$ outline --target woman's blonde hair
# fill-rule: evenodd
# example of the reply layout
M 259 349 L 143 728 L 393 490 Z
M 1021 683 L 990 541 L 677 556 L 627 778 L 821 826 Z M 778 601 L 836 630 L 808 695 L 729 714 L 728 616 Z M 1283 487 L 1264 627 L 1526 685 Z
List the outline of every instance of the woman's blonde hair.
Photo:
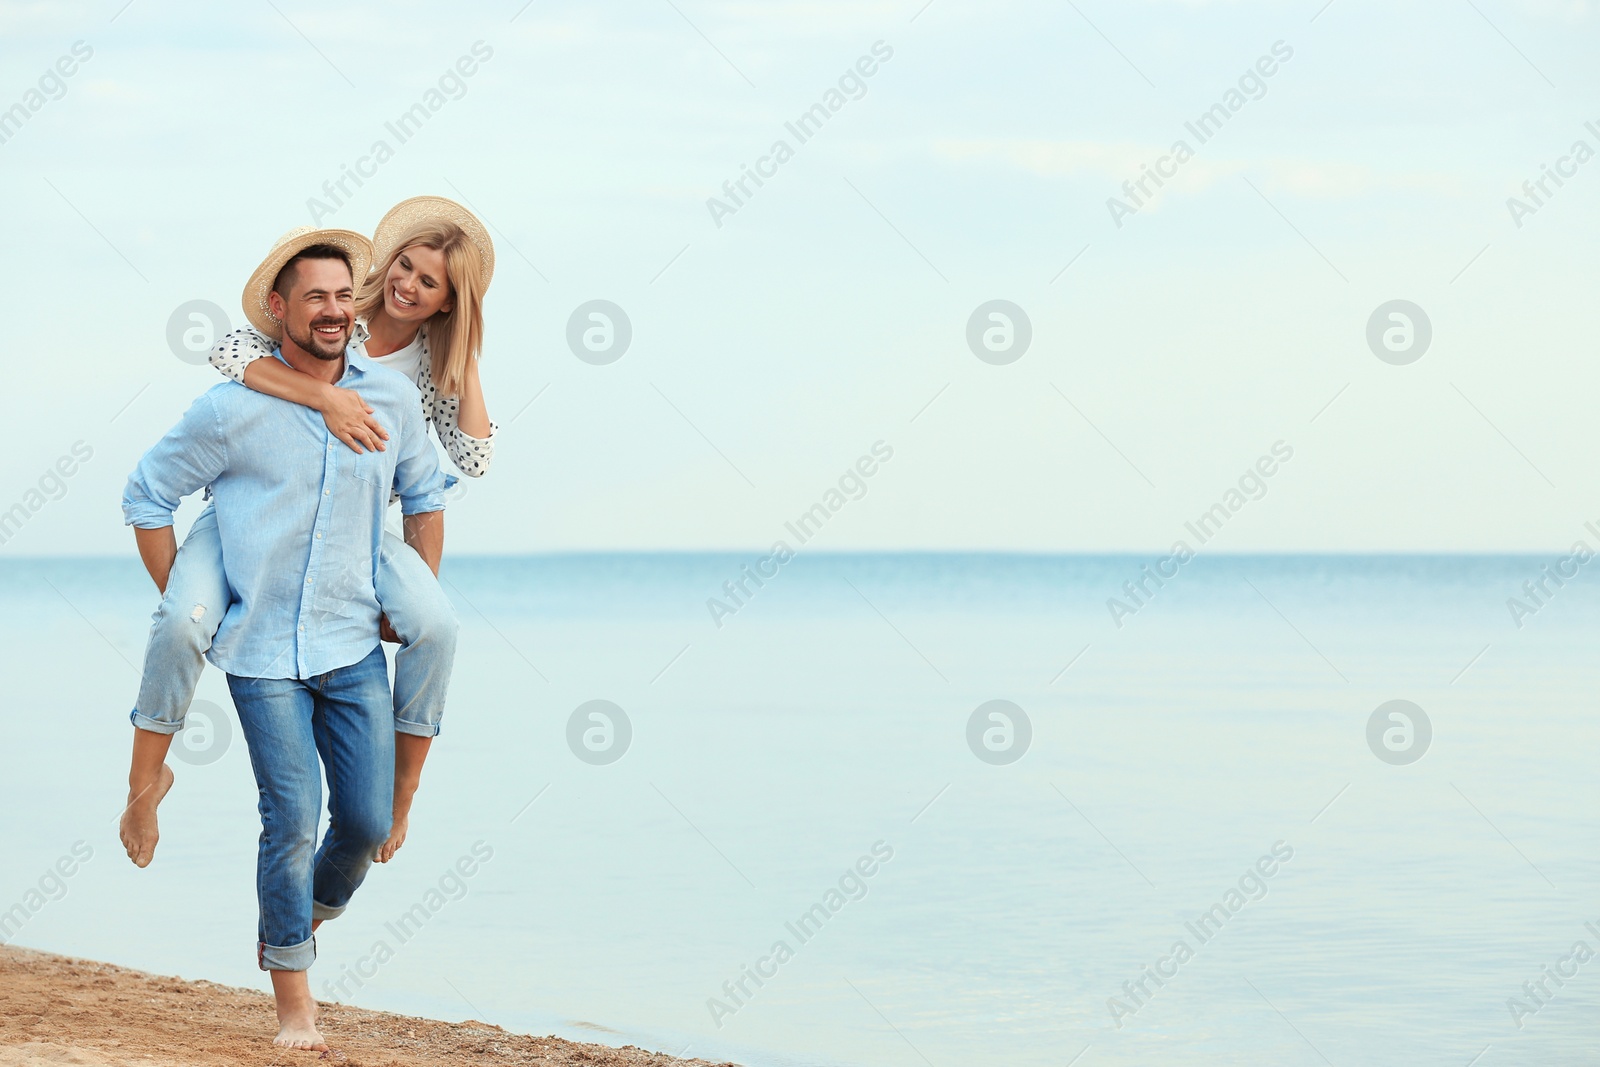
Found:
M 446 260 L 451 310 L 436 313 L 423 324 L 430 355 L 432 379 L 436 389 L 447 398 L 460 395 L 469 361 L 479 357 L 483 338 L 481 258 L 476 246 L 458 225 L 440 218 L 420 222 L 406 231 L 364 281 L 356 302 L 356 314 L 369 320 L 384 309 L 385 278 L 396 260 L 406 249 L 420 245 L 441 252 Z

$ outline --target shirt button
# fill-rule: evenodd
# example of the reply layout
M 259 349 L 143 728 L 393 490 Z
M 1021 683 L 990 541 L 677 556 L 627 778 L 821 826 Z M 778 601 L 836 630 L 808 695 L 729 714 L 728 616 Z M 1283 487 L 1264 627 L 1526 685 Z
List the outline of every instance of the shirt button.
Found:
M 330 494 L 330 490 L 325 490 L 324 492 L 324 496 L 329 496 Z
M 317 532 L 315 536 L 317 540 L 318 539 L 322 539 L 323 535 L 321 532 Z
M 308 577 L 305 584 L 310 585 L 312 584 L 312 579 Z

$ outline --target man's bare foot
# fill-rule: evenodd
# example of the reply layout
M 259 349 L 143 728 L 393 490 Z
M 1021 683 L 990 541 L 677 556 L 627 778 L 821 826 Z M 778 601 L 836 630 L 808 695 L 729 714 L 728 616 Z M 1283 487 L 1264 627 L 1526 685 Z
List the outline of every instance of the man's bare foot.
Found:
M 144 868 L 151 862 L 159 838 L 157 814 L 157 807 L 173 785 L 174 775 L 170 767 L 162 763 L 156 782 L 139 789 L 130 788 L 128 803 L 122 814 L 119 827 L 120 837 L 128 856 L 137 867 Z
M 310 992 L 307 972 L 272 970 L 271 974 L 280 1029 L 273 1042 L 274 1046 L 313 1051 L 327 1051 L 328 1047 L 316 1024 L 317 1009 L 315 1001 Z
M 307 1020 L 280 1018 L 280 1029 L 273 1042 L 274 1046 L 313 1051 L 326 1051 L 328 1047 L 325 1040 L 316 1026 L 314 1016 Z
M 386 842 L 381 847 L 375 860 L 380 863 L 387 863 L 402 846 L 407 836 L 409 816 L 409 804 L 406 811 L 395 810 L 392 819 L 391 832 Z

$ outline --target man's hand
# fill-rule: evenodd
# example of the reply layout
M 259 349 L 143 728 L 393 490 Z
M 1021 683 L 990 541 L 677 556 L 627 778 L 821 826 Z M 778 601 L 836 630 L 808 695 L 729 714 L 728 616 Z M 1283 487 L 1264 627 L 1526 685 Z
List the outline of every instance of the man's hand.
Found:
M 401 640 L 393 630 L 387 617 L 386 614 L 380 614 L 380 637 L 382 641 L 399 644 Z
M 383 442 L 390 436 L 372 415 L 373 410 L 355 390 L 333 387 L 329 387 L 323 395 L 323 400 L 318 406 L 328 429 L 332 434 L 356 452 L 386 450 Z

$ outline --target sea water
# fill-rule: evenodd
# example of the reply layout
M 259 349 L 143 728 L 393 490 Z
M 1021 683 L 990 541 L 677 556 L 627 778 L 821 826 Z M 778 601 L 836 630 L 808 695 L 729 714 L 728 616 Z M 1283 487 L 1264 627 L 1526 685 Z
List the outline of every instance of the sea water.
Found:
M 1160 566 L 1159 556 L 802 555 L 779 566 L 758 553 L 447 558 L 442 577 L 463 624 L 449 707 L 397 860 L 374 869 L 347 914 L 321 930 L 311 984 L 321 999 L 753 1065 L 1444 1064 L 1581 1064 L 1600 1059 L 1600 791 L 1595 782 L 1600 578 L 1580 570 L 1557 585 L 1540 557 L 1211 557 Z M 155 864 L 136 871 L 116 843 L 136 682 L 154 591 L 134 559 L 0 560 L 10 773 L 0 777 L 0 906 L 5 940 L 172 975 L 268 988 L 255 963 L 255 785 L 223 677 L 208 667 L 189 730 L 177 740 Z

